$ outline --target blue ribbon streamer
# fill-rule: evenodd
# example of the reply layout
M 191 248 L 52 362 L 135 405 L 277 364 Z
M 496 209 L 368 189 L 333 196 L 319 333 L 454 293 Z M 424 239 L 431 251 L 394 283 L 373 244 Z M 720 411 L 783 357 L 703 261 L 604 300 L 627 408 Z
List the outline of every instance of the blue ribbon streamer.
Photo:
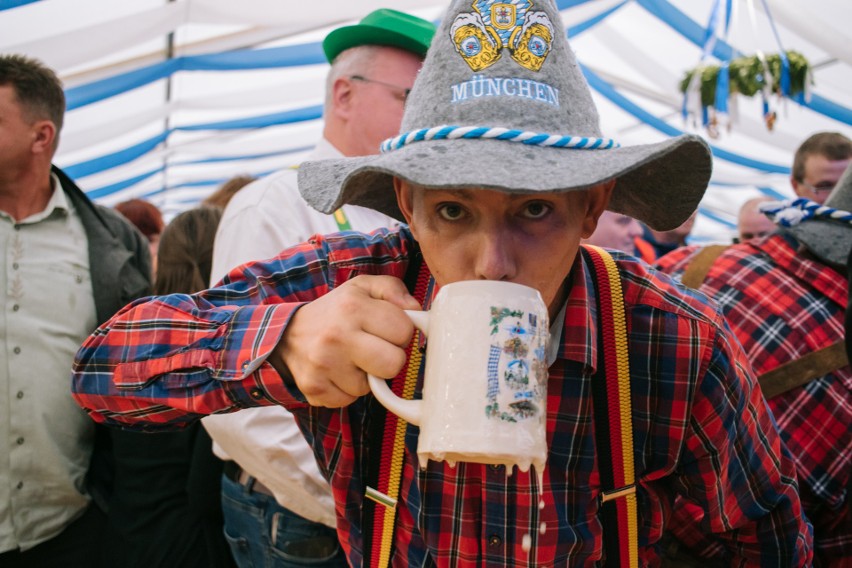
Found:
M 580 67 L 590 86 L 606 98 L 630 114 L 652 127 L 663 133 L 674 137 L 685 133 L 640 107 L 622 95 L 612 86 L 586 67 L 580 63 Z M 784 166 L 745 157 L 735 153 L 710 145 L 711 151 L 715 157 L 737 164 L 761 171 L 789 175 L 791 170 L 789 166 Z
M 719 68 L 716 84 L 715 101 L 715 107 L 718 112 L 723 113 L 728 113 L 728 101 L 730 93 L 729 80 L 729 66 L 728 62 L 722 62 Z
M 705 34 L 702 43 L 702 61 L 711 53 L 718 25 L 720 8 L 721 8 L 721 0 L 715 0 L 712 7 L 710 16 L 705 30 Z
M 781 91 L 784 96 L 790 96 L 791 86 L 790 67 L 786 52 L 783 46 L 773 18 L 766 0 L 762 0 L 764 11 L 767 17 L 779 48 L 779 54 L 781 62 L 781 70 L 780 85 Z
M 685 38 L 700 48 L 705 28 L 695 22 L 675 7 L 665 0 L 635 0 L 639 5 L 662 21 Z M 852 126 L 852 109 L 813 93 L 810 101 L 797 101 L 805 107 L 839 122 Z M 739 53 L 724 41 L 717 41 L 713 50 L 713 55 L 718 59 L 723 61 L 730 60 Z

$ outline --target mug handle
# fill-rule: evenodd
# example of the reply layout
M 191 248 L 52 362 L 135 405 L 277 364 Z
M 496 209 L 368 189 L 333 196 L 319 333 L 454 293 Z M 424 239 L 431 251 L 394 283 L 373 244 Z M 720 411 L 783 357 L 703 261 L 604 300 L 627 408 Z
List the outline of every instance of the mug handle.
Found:
M 390 389 L 385 380 L 368 374 L 368 381 L 372 392 L 378 401 L 387 409 L 407 422 L 419 426 L 422 418 L 422 400 L 407 400 L 399 397 Z M 428 328 L 429 316 L 428 312 L 408 310 L 404 310 L 413 323 L 425 336 Z

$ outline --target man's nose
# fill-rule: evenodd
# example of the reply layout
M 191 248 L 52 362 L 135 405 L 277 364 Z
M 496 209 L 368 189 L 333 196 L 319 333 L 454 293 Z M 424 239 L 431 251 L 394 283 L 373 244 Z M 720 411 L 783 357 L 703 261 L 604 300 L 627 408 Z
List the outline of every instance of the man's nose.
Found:
M 630 225 L 630 231 L 629 233 L 632 239 L 633 238 L 641 236 L 643 232 L 641 224 L 635 218 Z
M 476 278 L 490 280 L 512 280 L 517 274 L 517 262 L 511 237 L 499 231 L 484 233 L 479 239 L 474 266 Z

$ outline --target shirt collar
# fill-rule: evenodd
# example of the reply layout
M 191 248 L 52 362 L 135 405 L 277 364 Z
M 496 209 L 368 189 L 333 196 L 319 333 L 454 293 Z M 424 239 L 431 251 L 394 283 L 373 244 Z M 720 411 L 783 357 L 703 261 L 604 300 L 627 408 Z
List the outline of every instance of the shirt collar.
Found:
M 67 215 L 72 208 L 63 190 L 59 178 L 52 172 L 50 177 L 52 189 L 52 194 L 44 209 L 27 217 L 20 221 L 20 224 L 28 224 L 37 223 L 48 218 L 56 212 L 60 214 Z
M 564 318 L 564 324 L 561 328 L 561 337 L 552 337 L 552 341 L 556 341 L 558 345 L 556 358 L 574 361 L 585 365 L 594 372 L 598 358 L 598 308 L 595 292 L 595 283 L 593 271 L 589 271 L 582 253 L 578 252 L 568 277 L 569 287 L 568 296 L 562 309 L 553 322 L 557 323 L 560 317 Z

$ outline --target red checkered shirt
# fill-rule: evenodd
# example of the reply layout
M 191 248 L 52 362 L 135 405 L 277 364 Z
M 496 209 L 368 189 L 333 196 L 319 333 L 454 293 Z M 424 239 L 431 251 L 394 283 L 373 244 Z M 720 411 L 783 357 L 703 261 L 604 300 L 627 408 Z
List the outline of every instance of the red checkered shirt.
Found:
M 798 244 L 790 237 L 777 234 L 764 239 L 754 240 L 729 247 L 716 260 L 699 289 L 718 302 L 758 375 L 843 339 L 848 285 L 846 278 L 830 267 L 806 255 L 797 254 Z M 805 385 L 772 398 L 768 402 L 785 442 L 796 462 L 803 506 L 814 527 L 815 554 L 819 565 L 852 566 L 852 516 L 849 491 L 852 468 L 852 370 L 848 365 Z M 660 259 L 657 264 L 664 271 L 677 276 L 682 274 L 699 248 L 686 246 Z M 680 535 L 686 541 L 695 541 L 694 536 Z
M 365 444 L 367 395 L 343 409 L 309 407 L 297 391 L 289 389 L 267 359 L 298 307 L 359 274 L 404 275 L 416 243 L 406 227 L 365 236 L 353 232 L 316 238 L 275 258 L 234 269 L 220 287 L 193 296 L 177 295 L 153 298 L 130 305 L 94 333 L 80 349 L 74 368 L 74 397 L 97 420 L 139 428 L 178 426 L 206 414 L 265 404 L 282 404 L 295 413 L 334 492 L 340 540 L 353 567 L 361 564 L 363 542 L 361 520 L 369 448 Z M 635 466 L 638 483 L 639 543 L 642 565 L 657 565 L 661 538 L 676 494 L 687 495 L 707 511 L 702 527 L 719 535 L 732 562 L 765 566 L 805 566 L 810 562 L 811 530 L 801 514 L 793 468 L 749 370 L 748 362 L 718 311 L 698 295 L 683 291 L 633 258 L 616 256 L 622 277 L 629 338 Z M 408 426 L 392 558 L 392 566 L 594 566 L 601 559 L 603 537 L 598 515 L 600 493 L 590 382 L 597 366 L 597 308 L 593 273 L 579 255 L 569 275 L 569 296 L 556 360 L 550 368 L 547 399 L 548 460 L 542 490 L 531 473 L 514 472 L 509 478 L 504 468 L 462 462 L 453 467 L 433 461 L 421 470 L 416 453 L 418 428 Z M 525 550 L 524 535 L 530 536 L 530 551 Z

